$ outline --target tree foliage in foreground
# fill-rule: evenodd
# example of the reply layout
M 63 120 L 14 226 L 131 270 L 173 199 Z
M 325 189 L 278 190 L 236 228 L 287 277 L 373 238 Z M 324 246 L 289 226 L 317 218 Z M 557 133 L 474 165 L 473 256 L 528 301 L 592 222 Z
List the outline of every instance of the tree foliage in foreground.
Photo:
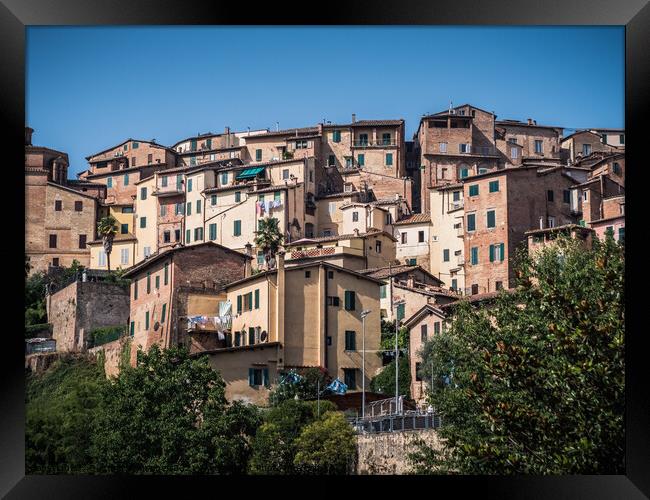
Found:
M 387 395 L 387 397 L 394 397 L 395 393 L 395 362 L 393 359 L 389 364 L 382 368 L 381 372 L 371 379 L 370 386 L 371 391 Z M 411 381 L 410 366 L 410 359 L 406 356 L 400 356 L 399 360 L 398 371 L 399 394 L 405 396 L 406 400 L 411 398 L 410 390 Z
M 235 474 L 245 472 L 250 450 L 250 439 L 259 423 L 257 408 L 236 402 L 228 406 L 225 397 L 225 385 L 219 374 L 209 366 L 206 357 L 190 358 L 186 348 L 160 350 L 154 345 L 146 354 L 139 350 L 137 368 L 126 368 L 103 394 L 97 415 L 96 430 L 93 442 L 93 451 L 98 472 L 124 472 L 132 474 Z
M 417 473 L 522 474 L 619 474 L 624 472 L 624 250 L 609 237 L 603 242 L 596 242 L 591 250 L 584 250 L 575 240 L 559 239 L 556 244 L 531 257 L 522 252 L 517 265 L 519 286 L 514 294 L 502 293 L 491 311 L 461 304 L 455 312 L 451 328 L 431 339 L 422 349 L 424 380 L 430 380 L 432 366 L 434 381 L 431 402 L 444 419 L 445 425 L 439 432 L 447 444 L 441 452 L 423 447 L 411 456 Z

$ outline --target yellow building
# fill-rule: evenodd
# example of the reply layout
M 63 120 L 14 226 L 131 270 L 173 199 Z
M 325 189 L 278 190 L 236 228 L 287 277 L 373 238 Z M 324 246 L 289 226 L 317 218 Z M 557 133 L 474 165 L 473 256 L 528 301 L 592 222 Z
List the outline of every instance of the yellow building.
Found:
M 110 258 L 110 266 L 111 270 L 126 269 L 134 265 L 134 257 L 136 253 L 137 239 L 131 233 L 123 234 L 117 233 L 114 237 Z M 105 253 L 101 237 L 86 244 L 90 249 L 90 269 L 97 269 L 108 270 L 108 257 Z
M 227 398 L 263 404 L 267 401 L 269 390 L 276 384 L 281 373 L 293 368 L 320 367 L 326 369 L 331 377 L 335 377 L 346 383 L 349 391 L 359 391 L 362 385 L 362 357 L 363 331 L 361 311 L 370 310 L 365 320 L 365 382 L 368 389 L 370 380 L 381 368 L 381 359 L 375 354 L 380 347 L 379 287 L 383 282 L 341 267 L 320 261 L 285 268 L 283 251 L 277 257 L 277 269 L 259 273 L 225 286 L 227 297 L 232 305 L 232 329 L 227 347 L 209 351 L 210 364 L 220 372 L 227 384 L 226 393 Z

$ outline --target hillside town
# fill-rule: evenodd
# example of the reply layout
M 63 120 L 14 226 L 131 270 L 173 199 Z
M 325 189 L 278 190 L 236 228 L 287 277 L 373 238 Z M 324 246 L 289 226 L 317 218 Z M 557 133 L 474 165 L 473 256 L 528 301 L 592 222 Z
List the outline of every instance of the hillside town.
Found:
M 206 132 L 167 145 L 132 137 L 86 157 L 88 167 L 71 179 L 68 154 L 37 144 L 37 131 L 25 127 L 25 242 L 30 274 L 80 266 L 81 271 L 64 285 L 46 290 L 47 332 L 26 341 L 28 359 L 50 352 L 103 352 L 107 377 L 117 374 L 125 340 L 140 348 L 187 346 L 192 355 L 206 355 L 225 381 L 227 398 L 265 406 L 269 394 L 285 374 L 316 367 L 345 386 L 350 394 L 369 390 L 370 383 L 387 362 L 381 354 L 382 323 L 393 322 L 408 330 L 407 356 L 411 377 L 408 393 L 415 406 L 426 407 L 426 383 L 420 373 L 419 351 L 428 338 L 448 328 L 452 310 L 461 300 L 486 308 L 502 292 L 515 286 L 514 256 L 520 247 L 532 251 L 565 234 L 588 243 L 609 233 L 622 243 L 625 229 L 625 132 L 619 129 L 583 129 L 567 134 L 561 125 L 497 118 L 496 113 L 466 104 L 422 116 L 413 137 L 406 137 L 404 119 L 366 119 L 352 114 L 349 123 L 324 122 L 301 128 Z M 123 334 L 98 341 L 94 331 L 118 327 Z M 129 363 L 135 366 L 137 349 L 130 349 Z

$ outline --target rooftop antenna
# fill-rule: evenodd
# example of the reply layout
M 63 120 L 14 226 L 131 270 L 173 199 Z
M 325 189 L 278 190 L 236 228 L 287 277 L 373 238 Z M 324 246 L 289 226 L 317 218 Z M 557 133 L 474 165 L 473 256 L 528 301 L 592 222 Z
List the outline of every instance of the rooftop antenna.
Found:
M 450 113 L 453 107 L 453 104 L 451 100 L 450 99 L 449 107 L 449 111 Z
M 279 121 L 276 121 L 276 131 L 279 131 Z

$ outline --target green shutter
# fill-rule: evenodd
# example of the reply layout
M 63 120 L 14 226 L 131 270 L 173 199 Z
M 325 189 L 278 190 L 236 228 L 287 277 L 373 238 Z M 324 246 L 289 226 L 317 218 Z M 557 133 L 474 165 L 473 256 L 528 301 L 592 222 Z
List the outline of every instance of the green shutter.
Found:
M 246 295 L 248 295 L 248 306 L 249 304 L 248 310 L 252 310 L 253 308 L 253 292 L 250 292 Z
M 500 260 L 503 261 L 504 261 L 504 243 L 501 243 L 500 246 Z
M 216 223 L 212 223 L 209 227 L 210 240 L 215 240 L 217 236 L 217 228 Z
M 264 387 L 270 387 L 269 370 L 269 369 L 265 367 L 262 371 L 263 379 L 262 379 Z
M 274 201 L 281 201 L 281 193 L 280 191 L 276 191 L 275 193 L 274 191 Z
M 242 311 L 242 297 L 243 296 L 239 295 L 237 297 L 237 312 L 239 315 Z
M 492 243 L 489 247 L 489 256 L 490 262 L 493 262 L 494 260 L 494 246 Z
M 146 280 L 147 286 L 147 293 L 149 294 L 151 290 L 151 277 L 150 272 L 147 272 L 147 282 Z
M 381 285 L 380 288 L 380 298 L 386 298 L 387 294 L 386 289 L 387 289 L 387 285 Z
M 168 283 L 168 263 L 165 263 L 164 268 L 164 285 L 167 285 Z
M 166 312 L 166 304 L 163 304 L 162 308 L 161 317 L 161 324 L 164 324 Z
M 487 227 L 490 228 L 496 227 L 495 226 L 495 211 L 492 210 L 487 212 Z
M 145 330 L 149 330 L 149 311 L 146 311 L 145 316 Z
M 158 289 L 160 288 L 160 277 L 161 276 L 157 275 L 155 277 L 155 288 Z
M 255 302 L 255 309 L 259 309 L 259 305 L 260 293 L 259 289 L 256 289 L 255 292 L 254 300 Z
M 400 321 L 403 319 L 404 319 L 405 313 L 405 304 L 399 304 L 397 310 L 397 320 Z
M 248 376 L 249 386 L 254 387 L 254 370 L 253 368 L 249 368 L 248 371 Z
M 251 345 L 255 344 L 255 328 L 253 327 L 249 327 L 249 335 L 248 344 Z
M 191 231 L 192 230 L 188 229 L 186 231 L 186 243 L 192 242 L 191 241 Z
M 130 336 L 132 337 L 134 336 L 135 322 L 133 321 L 131 321 L 130 326 Z

